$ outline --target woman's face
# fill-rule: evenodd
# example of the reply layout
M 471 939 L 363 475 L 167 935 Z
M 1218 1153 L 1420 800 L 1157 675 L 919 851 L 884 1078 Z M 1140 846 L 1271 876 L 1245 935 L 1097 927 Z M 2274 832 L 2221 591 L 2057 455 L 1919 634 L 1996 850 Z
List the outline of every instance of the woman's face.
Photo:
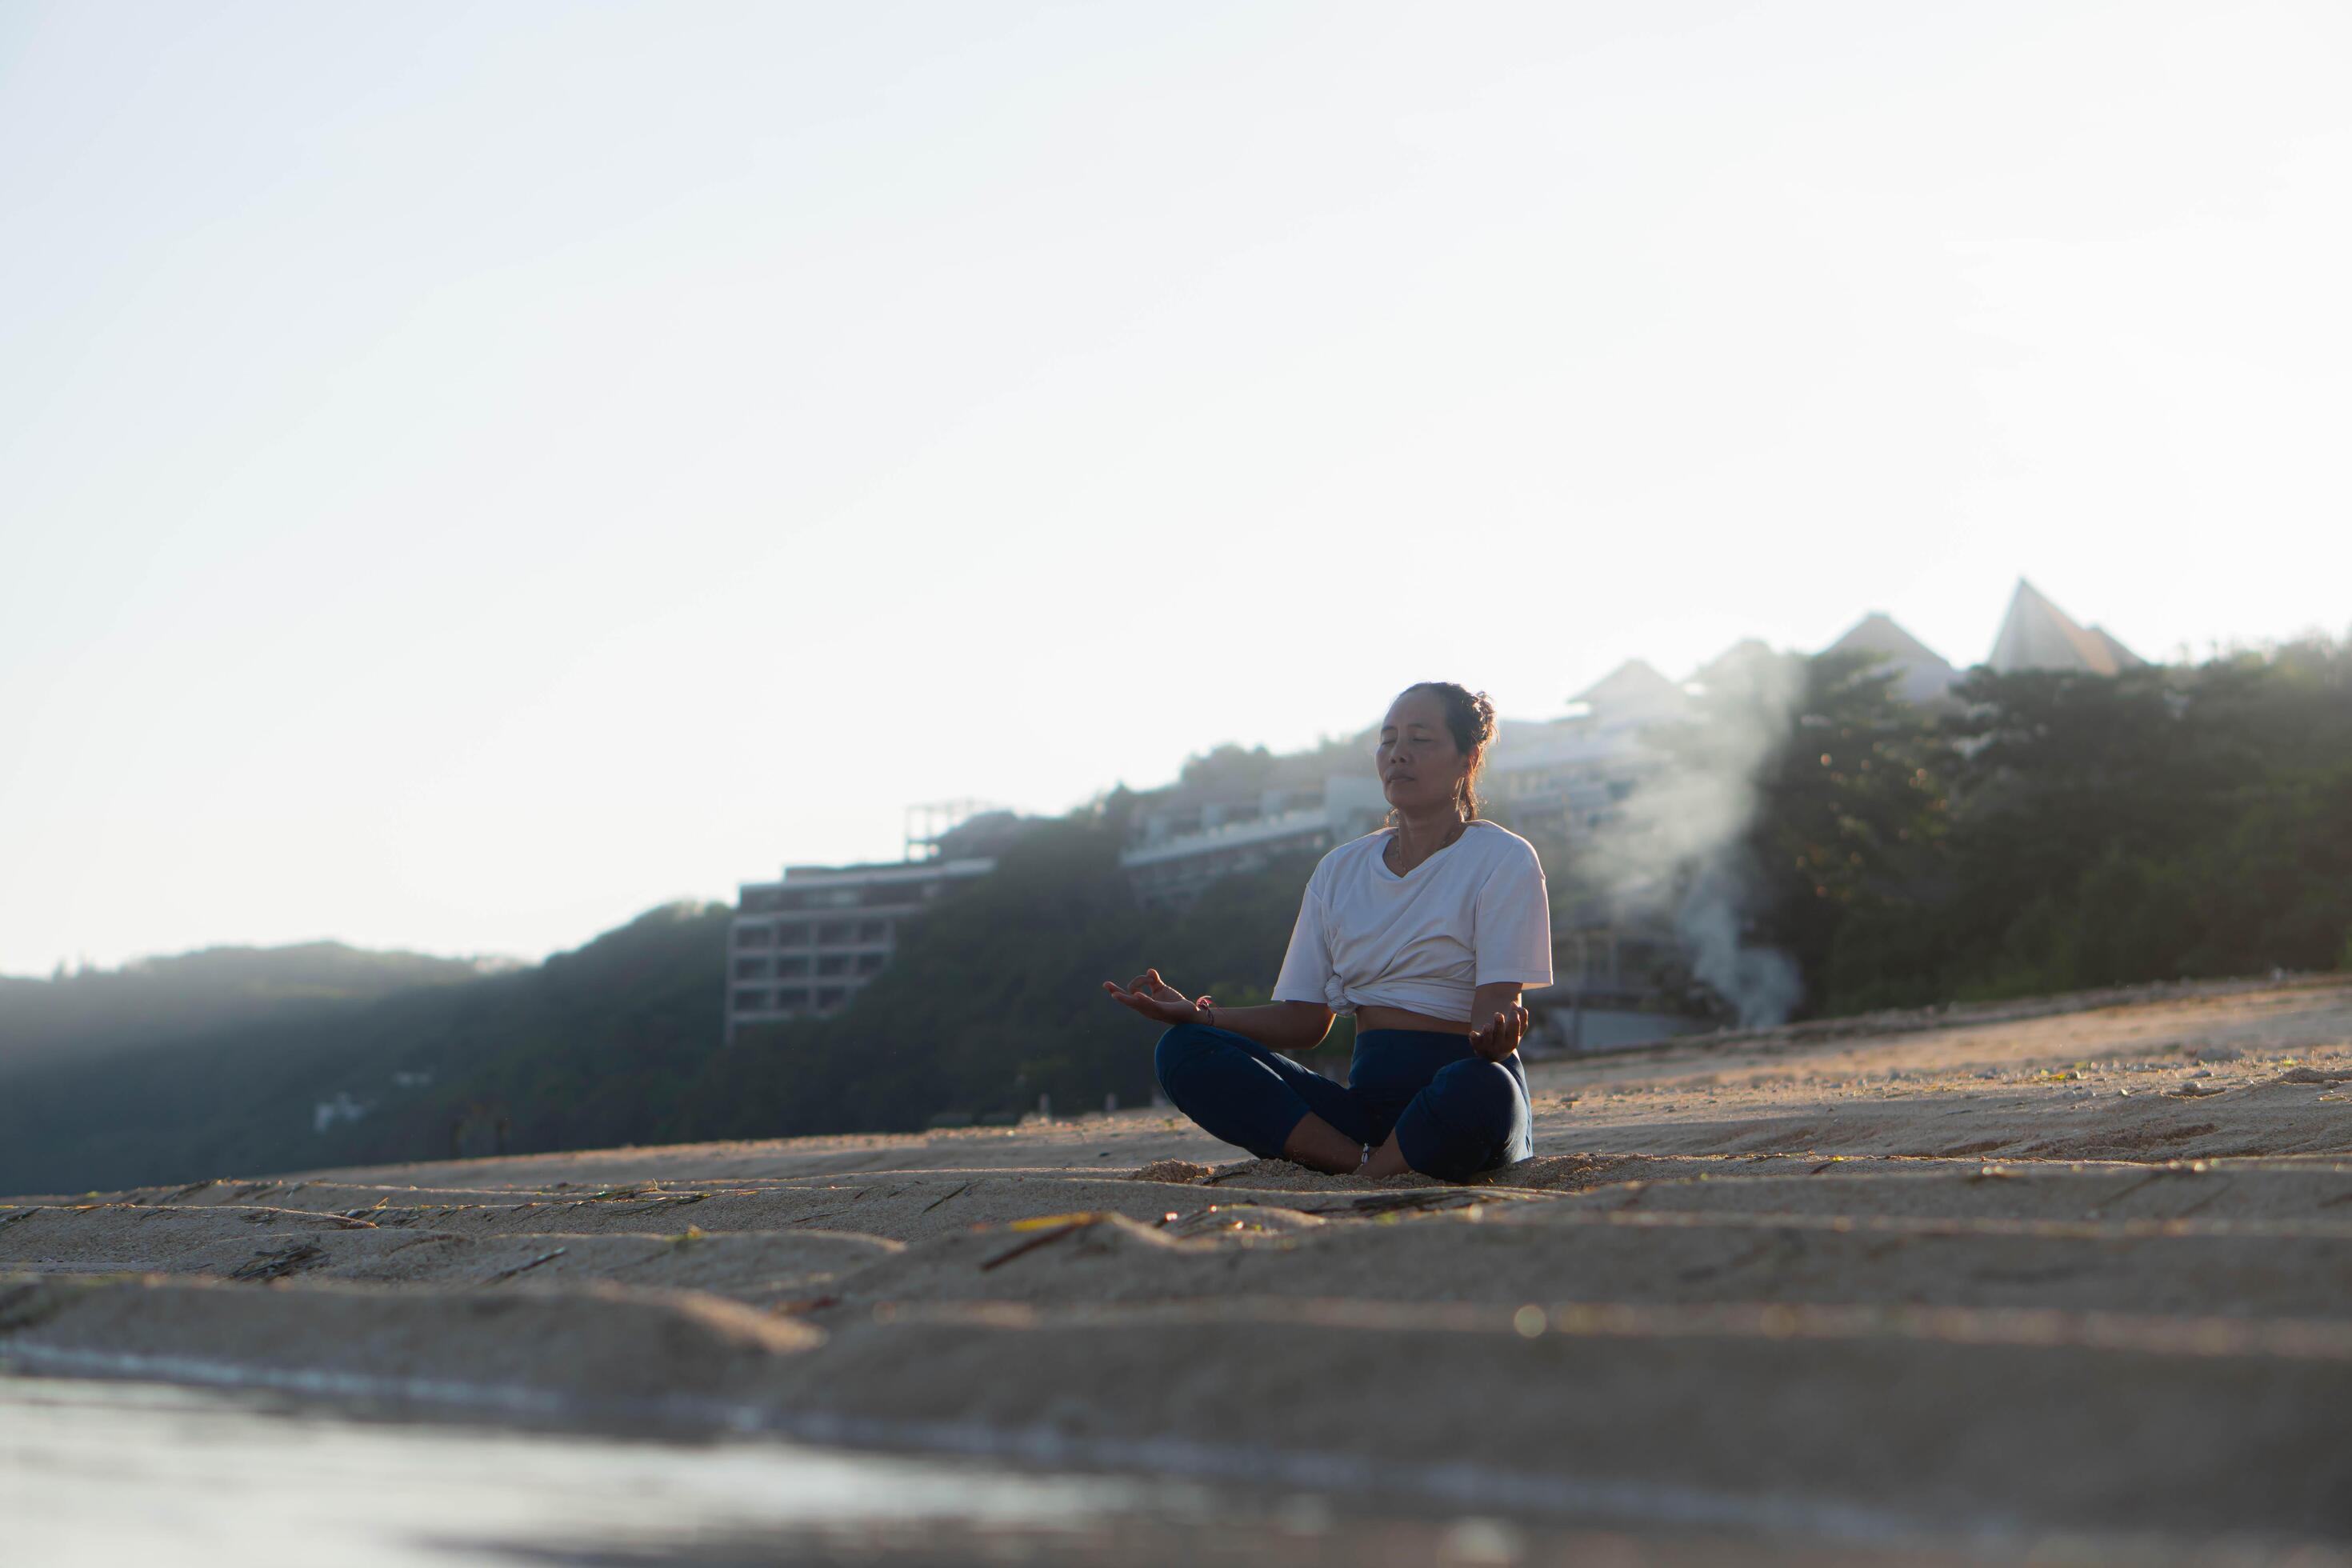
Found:
M 1457 748 L 1445 723 L 1442 699 L 1433 691 L 1416 690 L 1399 696 L 1383 719 L 1375 761 L 1387 801 L 1404 813 L 1435 808 L 1454 801 L 1459 784 L 1469 772 L 1470 757 Z

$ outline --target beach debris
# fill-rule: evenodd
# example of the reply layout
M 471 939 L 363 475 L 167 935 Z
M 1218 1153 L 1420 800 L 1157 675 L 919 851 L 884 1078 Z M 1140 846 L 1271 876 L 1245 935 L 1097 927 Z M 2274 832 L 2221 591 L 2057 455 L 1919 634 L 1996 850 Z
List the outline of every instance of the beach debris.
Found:
M 1213 1235 L 1245 1234 L 1254 1237 L 1276 1237 L 1288 1232 L 1321 1227 L 1328 1222 L 1314 1212 L 1244 1203 L 1225 1205 L 1213 1204 L 1185 1215 L 1169 1210 L 1155 1224 L 1155 1228 L 1190 1240 Z
M 500 1283 L 530 1271 L 565 1255 L 567 1247 L 560 1247 L 530 1260 L 490 1276 L 479 1282 L 479 1289 Z
M 2095 1216 L 2117 1203 L 2169 1176 L 2208 1174 L 2211 1169 L 2210 1162 L 2202 1159 L 2186 1161 L 2171 1160 L 2149 1169 L 2147 1173 L 2089 1208 L 2088 1215 Z
M 286 1279 L 326 1256 L 323 1248 L 312 1243 L 303 1242 L 280 1248 L 257 1253 L 254 1258 L 233 1271 L 228 1278 L 238 1281 L 268 1283 Z
M 2223 1086 L 2213 1083 L 2200 1082 L 2193 1080 L 2184 1080 L 2167 1093 L 2177 1098 L 2199 1098 L 2213 1096 L 2224 1092 Z
M 1015 1222 L 1006 1228 L 1014 1231 L 1037 1230 L 1041 1232 L 982 1262 L 979 1267 L 982 1272 L 990 1271 L 1020 1257 L 1062 1239 L 1100 1221 L 1104 1216 L 1095 1214 L 1078 1214 L 1041 1217 Z
M 1215 1173 L 1214 1168 L 1201 1163 L 1180 1159 L 1163 1159 L 1150 1163 L 1129 1173 L 1127 1179 L 1181 1184 L 1200 1184 L 1208 1182 Z
M 925 1206 L 920 1212 L 927 1214 L 971 1190 L 975 1184 L 968 1181 L 957 1186 Z
M 631 1208 L 620 1211 L 635 1214 L 650 1214 L 706 1201 L 711 1194 L 708 1192 L 672 1193 L 652 1192 L 641 1195 L 643 1200 Z M 515 1206 L 515 1212 L 525 1212 L 536 1206 L 532 1202 L 526 1202 Z M 573 1203 L 592 1203 L 601 1201 L 599 1196 L 571 1201 Z M 572 1206 L 565 1203 L 554 1206 Z
M 2297 1067 L 2278 1076 L 2273 1081 L 2278 1083 L 2331 1085 L 2352 1081 L 2352 1068 L 2337 1069 L 2317 1069 L 2306 1067 Z
M 300 1211 L 268 1208 L 251 1208 L 241 1215 L 243 1224 L 265 1226 L 289 1221 L 341 1230 L 378 1229 L 373 1222 L 331 1212 Z
M 1378 1192 L 1349 1199 L 1339 1205 L 1301 1211 L 1312 1215 L 1352 1214 L 1361 1215 L 1391 1215 L 1408 1213 L 1423 1213 L 1475 1207 L 1486 1202 L 1494 1201 L 1499 1194 L 1457 1186 L 1428 1187 L 1424 1186 Z

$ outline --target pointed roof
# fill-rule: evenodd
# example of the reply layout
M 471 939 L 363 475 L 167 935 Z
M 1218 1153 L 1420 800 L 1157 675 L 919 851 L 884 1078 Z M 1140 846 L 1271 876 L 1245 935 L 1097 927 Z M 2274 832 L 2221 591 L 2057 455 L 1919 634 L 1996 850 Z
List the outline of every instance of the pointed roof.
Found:
M 1693 671 L 1688 682 L 1704 688 L 1716 686 L 1751 669 L 1760 661 L 1769 661 L 1778 657 L 1765 641 L 1750 637 L 1740 640 Z
M 1713 700 L 1782 701 L 1802 689 L 1804 659 L 1797 654 L 1776 650 L 1759 638 L 1744 638 L 1696 669 L 1689 679 L 1691 688 Z
M 1826 653 L 1864 652 L 1905 661 L 1915 660 L 1946 664 L 1942 658 L 1883 612 L 1871 612 L 1822 651 Z
M 2116 660 L 2119 668 L 2128 668 L 2147 662 L 2106 631 L 2103 626 L 2094 624 L 2089 629 L 2104 645 Z
M 1617 711 L 1654 711 L 1681 708 L 1686 700 L 1684 691 L 1645 661 L 1636 658 L 1625 662 L 1570 700 L 1586 705 L 1597 714 Z
M 1896 668 L 1895 693 L 1915 705 L 1931 702 L 1944 696 L 1961 679 L 1958 671 L 1941 657 L 1884 613 L 1871 612 L 1824 650 L 1824 654 L 1857 653 L 1875 656 L 1892 662 Z
M 2021 577 L 1987 663 L 1999 674 L 2027 670 L 2044 670 L 2111 676 L 2145 661 L 2104 630 L 2082 626 Z

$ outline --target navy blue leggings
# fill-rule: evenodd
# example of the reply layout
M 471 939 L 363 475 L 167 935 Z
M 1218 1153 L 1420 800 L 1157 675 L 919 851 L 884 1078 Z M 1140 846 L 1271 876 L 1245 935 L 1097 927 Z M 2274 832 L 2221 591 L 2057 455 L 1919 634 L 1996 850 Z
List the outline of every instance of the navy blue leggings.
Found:
M 1532 1116 L 1526 1079 L 1517 1054 L 1499 1063 L 1476 1057 L 1463 1036 L 1435 1031 L 1371 1030 L 1358 1034 L 1348 1084 L 1344 1087 L 1242 1035 L 1193 1024 L 1180 1024 L 1165 1031 L 1155 1050 L 1158 1080 L 1171 1101 L 1206 1131 L 1262 1158 L 1279 1158 L 1291 1131 L 1311 1112 L 1353 1141 L 1378 1148 L 1393 1131 L 1407 1164 L 1424 1174 L 1453 1182 L 1532 1156 Z

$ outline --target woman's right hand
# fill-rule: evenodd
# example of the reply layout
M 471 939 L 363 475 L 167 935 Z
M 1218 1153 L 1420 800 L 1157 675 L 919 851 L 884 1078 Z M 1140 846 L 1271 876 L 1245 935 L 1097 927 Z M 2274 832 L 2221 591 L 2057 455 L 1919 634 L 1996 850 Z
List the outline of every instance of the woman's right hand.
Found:
M 1183 994 L 1164 982 L 1156 969 L 1148 969 L 1123 988 L 1114 982 L 1105 981 L 1102 988 L 1116 1001 L 1143 1016 L 1167 1024 L 1206 1023 L 1213 1000 L 1209 995 L 1188 999 Z

